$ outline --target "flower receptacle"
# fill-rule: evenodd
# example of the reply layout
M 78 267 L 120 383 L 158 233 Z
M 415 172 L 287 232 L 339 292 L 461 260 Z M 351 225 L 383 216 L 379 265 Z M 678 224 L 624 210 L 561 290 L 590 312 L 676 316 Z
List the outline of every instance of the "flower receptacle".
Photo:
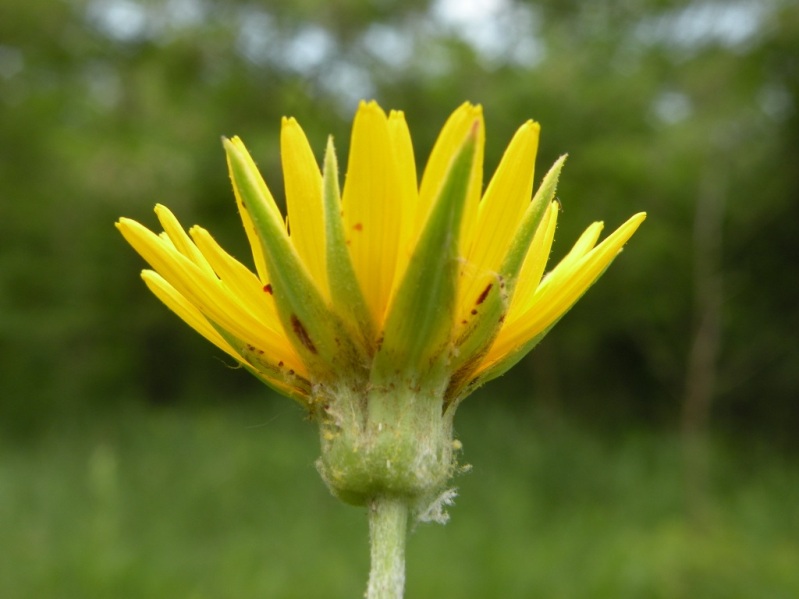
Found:
M 387 386 L 375 387 L 356 392 L 350 389 L 339 390 L 322 399 L 319 417 L 322 454 L 317 463 L 318 470 L 333 494 L 345 502 L 357 505 L 367 505 L 374 497 L 385 496 L 400 498 L 422 511 L 443 489 L 455 470 L 457 461 L 452 425 L 452 411 L 444 411 L 445 381 L 419 385 L 408 379 Z

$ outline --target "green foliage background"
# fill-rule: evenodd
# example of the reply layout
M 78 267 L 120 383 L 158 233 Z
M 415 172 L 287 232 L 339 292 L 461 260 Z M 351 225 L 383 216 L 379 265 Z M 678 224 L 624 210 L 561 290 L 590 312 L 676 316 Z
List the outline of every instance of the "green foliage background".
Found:
M 120 413 L 145 423 L 166 406 L 192 415 L 205 409 L 260 409 L 282 404 L 164 309 L 137 278 L 142 262 L 117 234 L 112 223 L 122 214 L 154 226 L 153 204 L 167 203 L 185 224 L 202 223 L 235 255 L 246 261 L 247 251 L 228 181 L 219 136 L 241 134 L 279 199 L 282 194 L 278 136 L 281 115 L 298 117 L 320 159 L 327 134 L 335 135 L 341 157 L 346 155 L 350 122 L 360 96 L 406 112 L 422 164 L 446 116 L 464 99 L 484 104 L 487 121 L 486 178 L 492 172 L 515 128 L 529 117 L 543 124 L 537 180 L 560 153 L 571 153 L 558 194 L 563 206 L 553 261 L 592 220 L 604 220 L 610 230 L 639 209 L 650 213 L 647 222 L 603 279 L 539 347 L 503 380 L 486 388 L 474 402 L 501 403 L 514 414 L 496 417 L 497 428 L 530 413 L 573 423 L 590 438 L 613 440 L 641 430 L 657 436 L 698 427 L 738 456 L 764 446 L 763 465 L 776 460 L 794 475 L 799 423 L 799 284 L 799 3 L 792 0 L 732 3 L 655 0 L 582 2 L 505 0 L 463 3 L 423 0 L 257 2 L 253 0 L 5 0 L 0 7 L 0 430 L 10 454 L 4 471 L 9 488 L 25 489 L 24 475 L 50 461 L 36 457 L 43 447 L 62 446 L 51 437 L 80 440 L 79 430 L 103 430 Z M 679 585 L 675 592 L 645 596 L 717 596 Z M 795 505 L 786 520 L 799 527 Z M 74 459 L 81 463 L 85 452 L 76 445 Z
M 487 173 L 491 173 L 516 126 L 531 116 L 543 124 L 539 174 L 563 151 L 571 154 L 559 194 L 565 209 L 553 259 L 594 219 L 615 227 L 632 211 L 647 210 L 651 217 L 625 254 L 559 329 L 512 377 L 566 410 L 611 424 L 632 419 L 670 427 L 685 395 L 687 360 L 698 325 L 695 230 L 697 197 L 711 192 L 723 198 L 721 249 L 713 268 L 724 277 L 713 423 L 730 431 L 745 429 L 788 437 L 798 424 L 799 358 L 799 286 L 795 285 L 797 201 L 797 5 L 792 2 L 767 2 L 723 23 L 736 8 L 654 1 L 625 3 L 488 2 L 479 21 L 440 17 L 445 2 L 214 2 L 206 0 L 11 1 L 0 9 L 1 194 L 0 315 L 4 420 L 25 427 L 84 406 L 111 406 L 125 396 L 159 403 L 185 401 L 205 388 L 226 396 L 255 382 L 215 366 L 211 351 L 150 298 L 135 275 L 142 262 L 120 242 L 111 224 L 122 214 L 153 224 L 153 203 L 169 204 L 186 224 L 203 223 L 243 260 L 246 256 L 217 138 L 240 133 L 253 149 L 277 197 L 283 194 L 277 141 L 281 115 L 296 115 L 321 155 L 326 134 L 335 134 L 344 155 L 350 120 L 361 94 L 406 111 L 422 162 L 448 112 L 465 99 L 484 104 L 488 124 Z M 476 13 L 467 1 L 461 13 Z

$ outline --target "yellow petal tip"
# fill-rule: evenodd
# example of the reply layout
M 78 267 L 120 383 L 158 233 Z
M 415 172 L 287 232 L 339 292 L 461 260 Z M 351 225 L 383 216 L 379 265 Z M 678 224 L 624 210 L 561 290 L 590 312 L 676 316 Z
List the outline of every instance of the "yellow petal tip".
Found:
M 648 214 L 645 212 L 640 212 L 635 214 L 626 221 L 622 226 L 623 227 L 631 229 L 629 234 L 632 235 L 646 218 Z
M 384 114 L 383 110 L 375 100 L 371 100 L 367 101 L 365 100 L 361 100 L 358 107 L 358 113 L 365 112 L 374 112 Z
M 520 128 L 522 130 L 531 130 L 535 132 L 540 132 L 540 125 L 538 122 L 531 119 L 527 119 Z

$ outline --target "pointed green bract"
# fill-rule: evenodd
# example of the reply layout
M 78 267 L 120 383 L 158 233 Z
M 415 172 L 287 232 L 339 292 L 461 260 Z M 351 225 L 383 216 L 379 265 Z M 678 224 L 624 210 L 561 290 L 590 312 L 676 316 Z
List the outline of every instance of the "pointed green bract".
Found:
M 456 288 L 459 264 L 458 251 L 461 225 L 477 146 L 476 128 L 472 129 L 453 161 L 411 258 L 409 264 L 387 316 L 382 339 L 372 370 L 373 381 L 378 383 L 395 379 L 397 372 L 407 373 L 414 377 L 421 377 L 432 368 L 449 345 L 456 302 Z
M 466 394 L 470 393 L 484 384 L 504 374 L 514 366 L 532 350 L 579 300 L 601 277 L 614 260 L 610 260 L 585 288 L 581 294 L 550 324 L 542 331 L 526 342 L 516 348 L 510 353 L 483 372 L 479 376 L 476 380 L 470 381 Z
M 508 309 L 518 276 L 536 232 L 542 221 L 545 210 L 554 197 L 560 172 L 566 159 L 565 155 L 557 160 L 546 175 L 529 205 L 504 257 L 500 271 L 474 300 L 474 306 L 468 321 L 464 323 L 464 330 L 456 341 L 458 351 L 453 360 L 452 367 L 454 371 L 448 396 L 455 397 L 490 347 L 500 330 Z
M 240 193 L 244 208 L 249 212 L 263 249 L 271 288 L 282 324 L 288 337 L 306 364 L 322 380 L 341 375 L 340 368 L 346 368 L 357 362 L 353 357 L 354 350 L 336 315 L 328 308 L 320 292 L 309 276 L 290 241 L 278 211 L 270 209 L 271 198 L 265 197 L 260 185 L 260 176 L 255 168 L 250 166 L 242 150 L 225 138 L 223 142 L 228 157 L 233 183 Z
M 330 136 L 326 149 L 323 173 L 323 202 L 325 217 L 326 249 L 327 271 L 331 298 L 339 313 L 345 320 L 348 326 L 361 337 L 361 344 L 365 350 L 373 344 L 375 337 L 375 328 L 354 270 L 346 241 L 344 225 L 341 214 L 341 202 L 338 178 L 338 165 L 332 138 Z
M 504 276 L 497 274 L 476 299 L 468 321 L 464 323 L 464 329 L 455 341 L 457 351 L 453 357 L 450 367 L 452 372 L 449 388 L 447 392 L 447 401 L 457 395 L 457 391 L 469 378 L 479 364 L 491 345 L 501 327 L 510 304 L 510 297 L 507 291 Z
M 567 156 L 563 154 L 554 164 L 546 174 L 525 213 L 520 225 L 515 233 L 501 267 L 500 271 L 508 280 L 508 292 L 512 294 L 516 281 L 536 232 L 542 220 L 545 211 L 554 198 L 559 177 Z

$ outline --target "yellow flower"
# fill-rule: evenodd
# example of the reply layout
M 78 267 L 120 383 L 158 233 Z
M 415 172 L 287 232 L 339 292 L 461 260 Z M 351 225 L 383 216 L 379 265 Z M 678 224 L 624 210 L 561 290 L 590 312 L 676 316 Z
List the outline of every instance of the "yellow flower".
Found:
M 544 275 L 560 209 L 553 195 L 565 157 L 556 162 L 531 199 L 540 125 L 530 120 L 518 129 L 483 193 L 484 124 L 481 107 L 466 103 L 457 109 L 444 125 L 418 184 L 411 138 L 402 112 L 385 113 L 375 102 L 361 104 L 355 116 L 345 185 L 340 196 L 336 158 L 330 141 L 321 170 L 302 130 L 294 119 L 282 120 L 281 149 L 288 215 L 284 218 L 240 139 L 224 140 L 238 209 L 252 249 L 255 273 L 225 252 L 204 228 L 193 226 L 187 234 L 166 206 L 155 207 L 164 232 L 158 236 L 133 220 L 121 218 L 116 227 L 152 267 L 141 274 L 150 289 L 182 319 L 267 384 L 304 404 L 322 424 L 323 475 L 334 490 L 359 503 L 367 494 L 394 488 L 395 482 L 374 483 L 375 473 L 360 473 L 364 479 L 352 483 L 346 459 L 332 458 L 340 439 L 346 438 L 350 454 L 365 454 L 363 432 L 373 426 L 381 432 L 408 411 L 401 406 L 426 402 L 434 420 L 449 412 L 476 386 L 502 374 L 526 354 L 604 271 L 646 216 L 638 213 L 597 245 L 602 223 L 592 223 L 559 265 Z M 432 434 L 438 470 L 422 492 L 438 487 L 451 471 L 451 430 Z M 383 453 L 375 451 L 375 463 L 403 456 L 394 446 Z M 354 409 L 362 416 L 345 416 Z

